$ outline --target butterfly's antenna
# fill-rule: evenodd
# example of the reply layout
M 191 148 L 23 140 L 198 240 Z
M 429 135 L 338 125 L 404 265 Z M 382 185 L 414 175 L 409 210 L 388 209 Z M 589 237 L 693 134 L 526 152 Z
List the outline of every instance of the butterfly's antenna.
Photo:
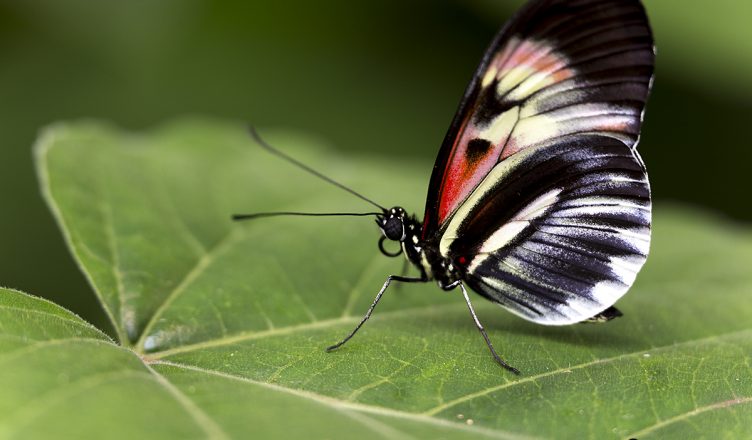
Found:
M 317 213 L 295 212 L 259 212 L 261 213 L 243 214 L 236 214 L 232 216 L 232 219 L 236 221 L 247 220 L 266 217 L 281 216 L 310 216 L 314 217 L 333 216 L 379 216 L 383 214 L 377 212 L 359 213 Z
M 386 208 L 348 187 L 328 177 L 295 159 L 283 152 L 270 145 L 261 138 L 254 126 L 249 126 L 249 131 L 251 135 L 256 141 L 257 143 L 268 151 L 319 178 L 350 193 L 363 200 L 368 202 L 386 212 Z

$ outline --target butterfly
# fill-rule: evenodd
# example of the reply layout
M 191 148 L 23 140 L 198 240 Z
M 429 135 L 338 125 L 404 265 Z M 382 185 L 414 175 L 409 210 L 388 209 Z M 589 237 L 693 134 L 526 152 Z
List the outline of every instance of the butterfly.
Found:
M 439 151 L 429 184 L 424 216 L 422 222 L 400 207 L 386 208 L 271 147 L 253 132 L 258 142 L 277 155 L 379 207 L 376 213 L 263 213 L 234 216 L 238 220 L 273 215 L 374 215 L 382 235 L 378 245 L 382 253 L 391 257 L 404 255 L 420 276 L 389 275 L 361 322 L 340 342 L 327 348 L 329 352 L 346 344 L 367 321 L 392 282 L 416 283 L 434 281 L 444 290 L 460 289 L 474 322 L 497 364 L 515 373 L 520 373 L 497 354 L 471 303 L 468 289 L 529 321 L 550 326 L 606 321 L 622 315 L 613 305 L 630 288 L 647 257 L 650 243 L 651 193 L 645 166 L 636 149 L 646 104 L 653 80 L 655 49 L 646 13 L 639 0 L 532 0 L 525 4 L 496 35 L 472 78 Z M 391 252 L 384 247 L 385 240 L 399 243 L 399 251 Z

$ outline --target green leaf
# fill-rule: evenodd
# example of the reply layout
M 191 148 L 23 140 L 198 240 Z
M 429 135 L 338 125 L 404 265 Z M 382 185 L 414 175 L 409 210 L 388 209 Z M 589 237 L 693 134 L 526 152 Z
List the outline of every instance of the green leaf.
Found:
M 752 282 L 752 233 L 685 207 L 657 207 L 652 254 L 632 291 L 618 304 L 626 316 L 606 324 L 549 328 L 528 323 L 475 296 L 475 305 L 499 351 L 524 374 L 515 377 L 493 363 L 457 292 L 444 293 L 431 284 L 389 290 L 372 319 L 346 347 L 330 354 L 322 348 L 342 338 L 358 321 L 387 275 L 400 271 L 401 261 L 385 258 L 376 250 L 377 230 L 368 218 L 277 218 L 232 225 L 230 213 L 282 209 L 320 211 L 373 209 L 362 201 L 310 177 L 254 146 L 240 125 L 192 119 L 164 127 L 147 135 L 133 135 L 96 123 L 63 124 L 46 130 L 35 149 L 43 190 L 74 254 L 114 323 L 121 343 L 115 344 L 76 317 L 45 302 L 11 292 L 0 292 L 2 349 L 0 434 L 24 436 L 55 433 L 173 436 L 353 438 L 467 437 L 646 438 L 741 438 L 752 435 Z M 382 203 L 398 203 L 419 214 L 431 164 L 405 162 L 402 158 L 358 157 L 347 160 L 308 139 L 285 132 L 263 132 L 273 144 Z

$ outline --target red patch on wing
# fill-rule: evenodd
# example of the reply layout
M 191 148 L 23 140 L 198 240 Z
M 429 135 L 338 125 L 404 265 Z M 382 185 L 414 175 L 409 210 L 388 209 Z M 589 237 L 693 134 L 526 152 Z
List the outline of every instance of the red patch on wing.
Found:
M 439 208 L 439 219 L 440 223 L 444 221 L 483 179 L 497 163 L 501 150 L 506 142 L 506 138 L 490 144 L 484 152 L 480 153 L 468 154 L 468 146 L 471 141 L 479 138 L 479 131 L 475 125 L 466 121 L 453 148 L 454 153 L 447 166 L 444 177 Z
M 480 100 L 476 98 L 459 131 L 446 166 L 441 187 L 438 217 L 439 224 L 443 223 L 473 191 L 500 160 L 522 149 L 519 143 L 512 144 L 511 133 L 503 129 L 497 130 L 477 126 L 473 123 L 479 110 Z M 493 93 L 501 100 L 513 88 L 532 76 L 541 73 L 545 73 L 531 84 L 526 84 L 526 88 L 535 89 L 539 86 L 552 84 L 573 77 L 575 72 L 566 68 L 567 60 L 555 52 L 548 43 L 513 38 L 507 44 L 494 58 L 481 76 L 479 86 L 485 88 L 494 87 L 494 90 L 481 90 L 479 96 L 485 93 Z M 476 154 L 468 155 L 468 143 L 477 138 L 490 140 L 490 145 L 482 155 Z M 507 84 L 502 83 L 507 76 L 511 74 L 514 79 Z M 495 78 L 504 85 L 502 90 L 498 90 Z M 487 123 L 492 126 L 496 120 L 492 120 Z M 528 96 L 518 97 L 514 99 L 524 99 Z M 524 89 L 519 91 L 524 94 Z

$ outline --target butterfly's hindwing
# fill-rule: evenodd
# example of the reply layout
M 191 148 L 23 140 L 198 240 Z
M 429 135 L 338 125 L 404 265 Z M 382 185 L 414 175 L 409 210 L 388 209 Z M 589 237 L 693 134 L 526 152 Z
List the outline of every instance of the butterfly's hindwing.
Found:
M 544 324 L 561 325 L 585 320 L 608 308 L 630 287 L 647 256 L 650 238 L 650 192 L 646 174 L 636 152 L 614 138 L 591 135 L 573 135 L 552 145 L 542 144 L 525 150 L 498 165 L 468 198 L 447 226 L 439 244 L 442 255 L 456 262 L 463 273 L 463 279 L 476 291 L 527 319 Z

